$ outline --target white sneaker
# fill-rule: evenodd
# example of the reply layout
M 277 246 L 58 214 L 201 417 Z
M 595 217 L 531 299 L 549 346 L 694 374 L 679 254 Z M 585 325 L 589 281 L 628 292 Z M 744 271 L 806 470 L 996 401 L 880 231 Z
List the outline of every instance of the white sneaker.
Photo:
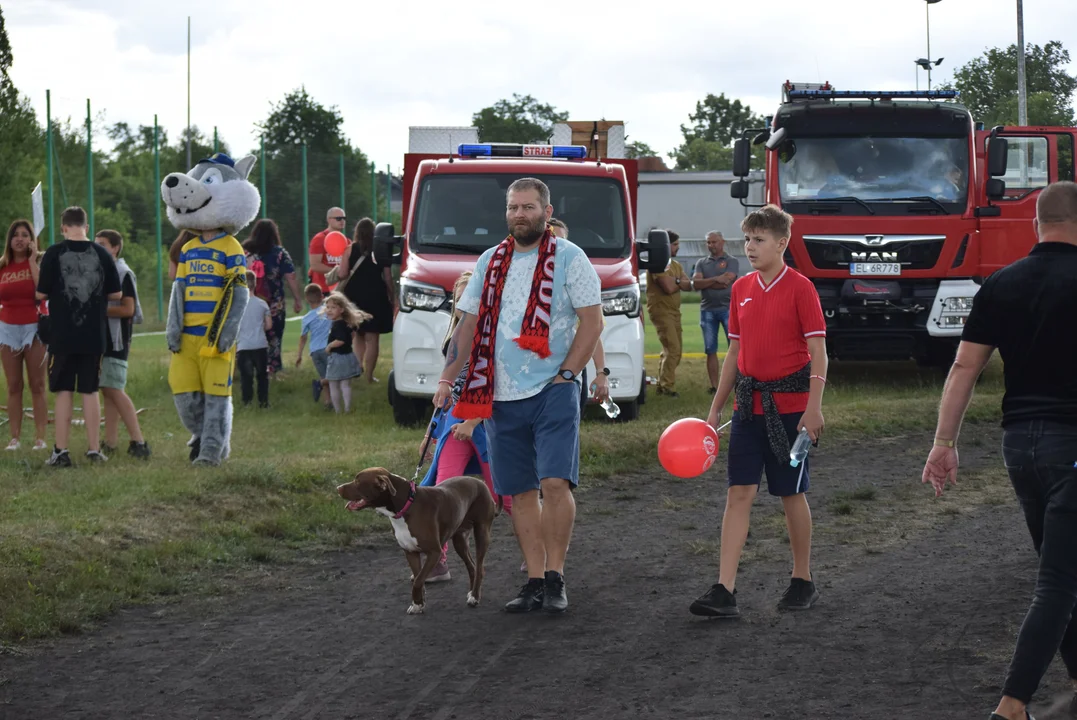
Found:
M 16 438 L 13 438 L 5 448 L 6 451 L 16 451 L 20 449 L 21 445 L 20 441 Z
M 35 443 L 32 448 L 33 451 L 44 450 L 48 449 L 48 444 L 43 440 L 38 439 Z

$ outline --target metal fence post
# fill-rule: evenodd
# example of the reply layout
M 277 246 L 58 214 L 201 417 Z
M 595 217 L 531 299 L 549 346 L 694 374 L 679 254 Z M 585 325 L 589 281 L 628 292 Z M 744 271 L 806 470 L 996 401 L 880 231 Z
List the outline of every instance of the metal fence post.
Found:
M 261 216 L 264 220 L 267 216 L 266 174 L 265 151 L 264 134 L 261 138 L 261 210 L 262 208 Z
M 46 90 L 47 122 L 46 144 L 47 148 L 47 172 L 48 194 L 48 213 L 47 224 L 49 231 L 49 246 L 53 245 L 55 241 L 55 214 L 54 205 L 55 195 L 53 181 L 53 157 L 54 151 L 51 118 L 51 90 Z
M 304 275 L 308 277 L 310 272 L 309 231 L 308 177 L 307 156 L 307 145 L 305 140 L 302 145 L 302 191 L 303 197 L 302 201 L 303 215 L 304 270 Z
M 163 321 L 163 262 L 161 204 L 162 200 L 160 190 L 161 184 L 160 169 L 158 119 L 155 113 L 154 120 L 154 179 L 155 183 L 154 187 L 156 234 L 157 266 L 157 286 L 158 320 Z
M 92 240 L 95 234 L 94 205 L 93 174 L 92 135 L 92 124 L 90 99 L 87 99 L 87 119 L 86 124 L 87 158 L 88 198 L 88 205 L 87 210 L 88 214 L 89 236 Z
M 372 193 L 372 219 L 376 224 L 378 221 L 378 209 L 377 190 L 375 164 L 371 161 L 370 164 L 371 189 Z

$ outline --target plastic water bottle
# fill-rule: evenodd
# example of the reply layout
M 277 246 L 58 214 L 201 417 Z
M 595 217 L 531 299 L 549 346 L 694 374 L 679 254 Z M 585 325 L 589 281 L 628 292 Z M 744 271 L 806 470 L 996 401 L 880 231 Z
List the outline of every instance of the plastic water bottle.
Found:
M 803 428 L 798 435 L 790 451 L 790 465 L 797 468 L 801 462 L 808 456 L 809 448 L 812 442 L 807 430 Z
M 607 397 L 601 404 L 601 406 L 609 418 L 616 418 L 620 412 L 619 406 L 614 403 L 611 398 Z

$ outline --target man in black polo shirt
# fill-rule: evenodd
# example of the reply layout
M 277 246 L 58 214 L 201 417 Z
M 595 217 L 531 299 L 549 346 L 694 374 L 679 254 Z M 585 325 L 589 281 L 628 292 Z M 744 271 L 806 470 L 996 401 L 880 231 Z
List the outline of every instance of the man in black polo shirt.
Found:
M 1005 462 L 1040 560 L 1035 597 L 1022 625 L 1003 689 L 1003 697 L 991 719 L 1012 720 L 1031 718 L 1025 709 L 1056 652 L 1060 653 L 1070 677 L 1077 683 L 1077 622 L 1072 619 L 1077 596 L 1077 183 L 1059 182 L 1044 188 L 1038 199 L 1035 225 L 1039 242 L 1029 256 L 995 273 L 985 281 L 975 298 L 941 402 L 935 441 L 921 479 L 932 484 L 938 497 L 947 481 L 956 485 L 958 458 L 955 442 L 977 378 L 997 347 L 1004 362 L 1005 394 L 1002 402 Z

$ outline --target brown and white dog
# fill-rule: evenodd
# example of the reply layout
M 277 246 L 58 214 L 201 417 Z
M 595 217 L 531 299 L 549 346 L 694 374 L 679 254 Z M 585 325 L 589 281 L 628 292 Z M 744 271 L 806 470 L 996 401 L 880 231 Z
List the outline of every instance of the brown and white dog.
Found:
M 483 481 L 473 477 L 465 476 L 449 478 L 434 486 L 421 487 L 383 468 L 375 467 L 359 471 L 352 481 L 337 487 L 338 494 L 347 501 L 347 510 L 357 511 L 368 507 L 389 518 L 398 544 L 404 551 L 413 574 L 411 603 L 407 614 L 423 613 L 425 605 L 425 580 L 440 558 L 442 546 L 451 538 L 455 549 L 467 568 L 470 582 L 466 605 L 473 607 L 479 605 L 485 557 L 489 547 L 493 520 L 502 511 L 501 497 L 496 502 Z M 476 560 L 471 558 L 468 537 L 472 530 L 475 536 Z M 420 553 L 427 553 L 426 561 L 422 564 Z

